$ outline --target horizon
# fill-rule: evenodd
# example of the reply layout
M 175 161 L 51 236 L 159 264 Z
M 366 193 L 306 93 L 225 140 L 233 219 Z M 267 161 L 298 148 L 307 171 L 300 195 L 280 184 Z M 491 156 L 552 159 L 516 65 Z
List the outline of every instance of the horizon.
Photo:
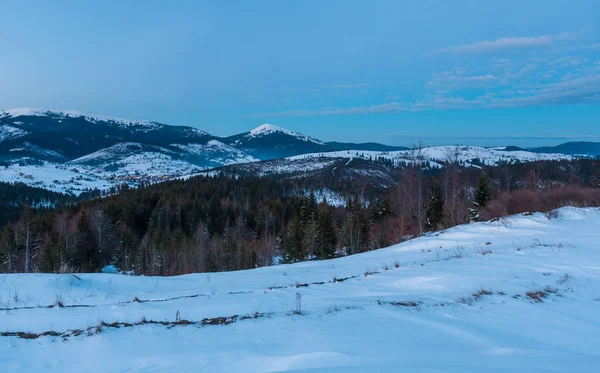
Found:
M 586 138 L 566 137 L 538 137 L 534 136 L 528 137 L 513 136 L 501 137 L 460 137 L 404 136 L 398 135 L 399 138 L 404 138 L 406 139 L 395 144 L 383 142 L 376 142 L 384 145 L 404 147 L 413 147 L 418 144 L 426 147 L 447 146 L 476 146 L 489 148 L 514 146 L 523 148 L 528 151 L 540 147 L 555 146 L 572 142 L 599 142 L 596 136 L 590 136 Z M 14 112 L 18 115 L 26 115 L 30 112 L 39 112 L 66 113 L 74 116 L 76 115 L 101 116 L 105 119 L 129 121 L 142 121 L 155 122 L 163 125 L 172 126 L 180 126 L 177 124 L 165 123 L 152 120 L 148 118 L 122 118 L 102 113 L 95 113 L 73 109 L 57 109 L 41 108 L 20 107 L 20 108 L 0 109 L 0 113 L 5 112 Z M 275 124 L 266 122 L 249 129 L 244 130 L 239 133 L 232 133 L 224 135 L 217 135 L 205 129 L 201 128 L 193 127 L 208 133 L 209 135 L 221 138 L 225 138 L 243 133 L 248 133 L 263 126 L 272 126 L 287 130 L 291 129 Z M 298 133 L 312 137 L 325 142 L 345 142 L 334 139 L 326 139 L 318 138 L 309 133 L 294 131 Z M 372 141 L 348 141 L 348 143 L 354 143 L 358 144 Z
M 510 145 L 526 147 L 552 145 L 567 141 L 593 141 L 599 139 L 597 118 L 600 114 L 600 29 L 594 15 L 600 13 L 600 4 L 590 0 L 548 2 L 539 0 L 524 3 L 512 0 L 496 4 L 461 1 L 446 4 L 428 0 L 410 5 L 387 0 L 368 5 L 359 1 L 305 2 L 297 5 L 266 1 L 250 4 L 181 2 L 175 5 L 160 1 L 138 4 L 107 1 L 100 4 L 76 3 L 66 7 L 39 0 L 1 5 L 5 20 L 0 26 L 4 38 L 3 55 L 11 57 L 0 59 L 0 105 L 4 107 L 63 107 L 126 118 L 142 118 L 168 124 L 194 127 L 222 137 L 268 122 L 327 141 L 374 142 L 400 146 L 421 140 L 426 143 L 447 144 L 457 142 L 487 146 Z

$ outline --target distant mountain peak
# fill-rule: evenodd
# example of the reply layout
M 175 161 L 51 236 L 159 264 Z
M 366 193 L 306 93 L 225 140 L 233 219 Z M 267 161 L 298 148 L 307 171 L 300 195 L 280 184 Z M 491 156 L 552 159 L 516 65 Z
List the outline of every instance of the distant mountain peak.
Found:
M 321 145 L 325 145 L 321 141 L 310 136 L 295 132 L 288 129 L 284 128 L 271 124 L 266 123 L 262 125 L 255 128 L 249 132 L 248 137 L 255 138 L 273 134 L 282 134 L 294 137 L 300 140 L 310 142 Z
M 91 123 L 102 122 L 113 123 L 125 127 L 130 126 L 143 127 L 149 130 L 155 129 L 161 127 L 159 123 L 143 120 L 132 120 L 86 112 L 74 110 L 61 110 L 32 108 L 16 108 L 0 111 L 0 118 L 15 118 L 23 116 L 51 117 L 64 118 L 82 118 Z
M 250 131 L 250 135 L 255 136 L 265 135 L 267 134 L 279 132 L 291 135 L 295 133 L 294 132 L 290 130 L 271 124 L 266 123 L 257 127 Z

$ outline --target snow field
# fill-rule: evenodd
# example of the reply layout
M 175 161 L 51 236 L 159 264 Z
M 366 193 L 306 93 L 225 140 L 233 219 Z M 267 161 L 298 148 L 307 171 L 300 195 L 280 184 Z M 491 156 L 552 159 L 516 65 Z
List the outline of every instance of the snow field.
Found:
M 138 323 L 142 320 L 162 321 L 191 320 L 194 325 L 146 324 L 120 328 L 103 327 L 101 331 L 67 338 L 47 336 L 34 339 L 0 336 L 0 361 L 6 372 L 40 371 L 87 372 L 162 372 L 183 371 L 206 372 L 376 372 L 418 371 L 483 372 L 491 371 L 594 372 L 600 362 L 600 325 L 597 319 L 600 309 L 600 209 L 562 208 L 554 220 L 542 214 L 520 215 L 496 221 L 461 226 L 372 252 L 326 261 L 307 262 L 226 273 L 197 274 L 167 278 L 137 277 L 109 274 L 47 275 L 0 275 L 0 332 L 61 333 L 113 323 Z M 252 315 L 262 315 L 227 325 L 203 326 L 199 323 L 206 318 Z

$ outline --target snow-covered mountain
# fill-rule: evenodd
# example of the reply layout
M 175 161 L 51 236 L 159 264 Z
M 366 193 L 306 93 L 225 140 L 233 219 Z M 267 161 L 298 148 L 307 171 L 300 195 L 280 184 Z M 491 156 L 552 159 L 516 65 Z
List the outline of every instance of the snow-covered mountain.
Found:
M 0 161 L 7 165 L 0 173 L 0 180 L 20 181 L 50 188 L 77 192 L 88 186 L 106 187 L 116 183 L 131 182 L 149 178 L 152 183 L 203 170 L 262 161 L 269 161 L 239 168 L 236 172 L 263 175 L 282 173 L 292 174 L 309 170 L 317 172 L 333 167 L 359 173 L 379 172 L 376 167 L 367 163 L 347 167 L 343 166 L 358 159 L 368 162 L 386 163 L 386 166 L 399 166 L 420 160 L 432 167 L 439 167 L 451 161 L 466 166 L 480 166 L 557 159 L 571 159 L 568 155 L 553 153 L 537 153 L 510 148 L 452 147 L 430 147 L 416 151 L 374 143 L 354 144 L 322 141 L 310 136 L 270 124 L 263 124 L 247 132 L 228 137 L 218 137 L 193 127 L 174 126 L 146 120 L 132 120 L 71 110 L 53 110 L 23 108 L 0 111 Z M 78 175 L 62 175 L 50 180 L 45 176 L 38 180 L 38 175 L 47 175 L 47 170 L 70 170 L 76 166 Z M 384 171 L 382 176 L 377 178 L 384 185 L 390 174 Z M 32 166 L 31 174 L 19 171 L 26 166 Z M 68 181 L 73 181 L 73 188 L 69 190 Z
M 309 136 L 286 129 L 270 124 L 264 124 L 248 132 L 233 136 L 225 139 L 226 143 L 242 150 L 260 159 L 271 159 L 280 158 L 292 155 L 300 154 L 318 151 L 325 151 L 329 149 L 326 143 Z
M 309 158 L 334 158 L 380 160 L 387 160 L 396 165 L 427 162 L 431 167 L 441 168 L 444 164 L 455 163 L 468 167 L 497 166 L 504 164 L 526 163 L 535 161 L 552 160 L 571 160 L 573 156 L 557 153 L 535 153 L 527 151 L 508 151 L 501 148 L 488 148 L 472 146 L 434 146 L 416 149 L 386 152 L 356 150 L 352 150 L 306 154 L 291 157 L 287 158 L 291 161 Z
M 276 134 L 277 135 L 284 135 L 293 137 L 300 141 L 309 142 L 319 145 L 326 145 L 323 142 L 312 137 L 285 129 L 271 124 L 264 124 L 252 130 L 246 135 L 243 137 L 250 139 L 255 139 Z
M 0 124 L 0 142 L 7 140 L 16 138 L 21 137 L 27 134 L 28 132 L 22 129 L 9 125 Z
M 61 122 L 67 119 L 82 119 L 91 123 L 104 123 L 110 126 L 115 126 L 145 132 L 155 130 L 164 126 L 156 122 L 152 122 L 145 120 L 135 120 L 125 119 L 73 110 L 50 110 L 31 108 L 19 108 L 0 111 L 0 118 L 38 117 L 45 118 L 53 118 Z
M 597 318 L 600 305 L 600 249 L 600 215 L 598 209 L 563 208 L 548 215 L 540 213 L 513 216 L 500 220 L 459 226 L 386 248 L 341 258 L 231 272 L 192 274 L 175 277 L 150 277 L 113 274 L 4 274 L 0 282 L 0 350 L 3 372 L 229 372 L 534 372 L 597 372 L 600 359 L 600 325 Z

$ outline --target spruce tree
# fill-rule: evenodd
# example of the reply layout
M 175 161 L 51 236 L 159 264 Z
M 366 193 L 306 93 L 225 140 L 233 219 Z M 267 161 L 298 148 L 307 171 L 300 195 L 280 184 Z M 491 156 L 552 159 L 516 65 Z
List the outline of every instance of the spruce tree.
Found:
M 215 236 L 221 236 L 225 232 L 223 213 L 218 196 L 213 195 L 209 202 L 207 217 L 207 230 L 211 238 Z
M 319 259 L 328 259 L 334 257 L 336 248 L 337 240 L 335 229 L 335 226 L 332 213 L 330 207 L 323 204 L 319 211 L 318 218 L 317 252 L 316 254 Z
M 487 206 L 487 205 L 492 198 L 491 193 L 489 187 L 487 175 L 483 172 L 480 178 L 477 189 L 475 193 L 475 198 L 474 202 L 476 206 L 480 209 L 482 209 Z
M 288 225 L 284 239 L 283 243 L 284 253 L 284 261 L 289 263 L 303 260 L 305 257 L 303 246 L 303 241 L 302 228 L 301 223 L 298 217 L 293 217 Z
M 491 193 L 489 187 L 487 176 L 484 171 L 479 179 L 478 186 L 475 192 L 474 200 L 472 202 L 474 207 L 470 209 L 470 216 L 471 220 L 475 221 L 479 219 L 481 211 L 485 208 L 492 198 Z
M 76 266 L 80 267 L 83 271 L 91 272 L 96 271 L 100 268 L 101 262 L 100 254 L 96 247 L 96 241 L 90 225 L 90 221 L 87 213 L 83 210 L 77 224 L 77 254 L 75 258 Z
M 595 161 L 594 164 L 592 168 L 592 172 L 590 178 L 590 185 L 595 188 L 600 188 L 600 155 L 598 161 Z

